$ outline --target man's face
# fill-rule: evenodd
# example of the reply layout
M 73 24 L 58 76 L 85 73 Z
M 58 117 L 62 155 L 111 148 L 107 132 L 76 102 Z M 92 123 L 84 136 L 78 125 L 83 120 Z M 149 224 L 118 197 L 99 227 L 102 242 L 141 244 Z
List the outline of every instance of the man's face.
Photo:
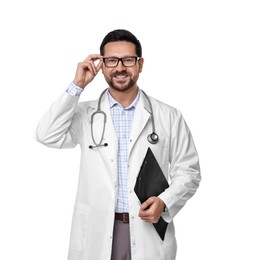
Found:
M 124 92 L 132 88 L 137 86 L 137 81 L 139 77 L 139 73 L 142 71 L 143 63 L 143 59 L 138 60 L 140 61 L 134 64 L 134 66 L 128 67 L 124 66 L 120 60 L 117 66 L 112 68 L 107 67 L 103 63 L 102 71 L 106 81 L 109 85 L 113 89 L 120 92 Z M 135 46 L 132 42 L 120 41 L 118 42 L 110 42 L 105 45 L 104 50 L 105 50 L 104 57 L 106 58 L 113 57 L 117 58 L 132 57 L 137 56 L 136 53 Z

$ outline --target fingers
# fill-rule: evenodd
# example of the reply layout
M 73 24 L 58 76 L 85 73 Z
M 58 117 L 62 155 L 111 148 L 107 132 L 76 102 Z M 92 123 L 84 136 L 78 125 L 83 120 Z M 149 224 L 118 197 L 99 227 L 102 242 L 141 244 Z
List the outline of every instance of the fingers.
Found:
M 153 198 L 150 198 L 147 200 L 141 205 L 139 213 L 139 217 L 143 220 L 150 223 L 153 223 L 157 221 L 157 217 L 156 219 L 155 216 L 153 208 L 153 202 L 154 202 Z
M 92 75 L 96 75 L 101 68 L 102 66 L 102 56 L 98 54 L 92 54 L 88 56 L 84 61 L 80 63 L 80 66 L 85 69 L 88 69 Z M 96 66 L 95 62 L 98 61 L 99 59 L 99 62 Z
M 151 197 L 145 201 L 141 206 L 141 209 L 144 210 L 148 209 L 153 202 L 154 202 L 153 197 Z
M 76 73 L 75 75 L 74 84 L 83 88 L 92 81 L 102 67 L 103 62 L 102 60 L 102 56 L 98 54 L 91 54 L 82 62 L 79 63 L 77 67 Z M 97 60 L 99 62 L 96 64 Z
M 164 209 L 164 203 L 160 198 L 156 197 L 151 197 L 148 199 L 141 205 L 139 213 L 139 217 L 143 220 L 150 223 L 157 223 Z
M 100 58 L 98 65 L 97 63 L 96 70 L 97 72 L 101 69 L 103 64 L 103 60 L 101 59 Z

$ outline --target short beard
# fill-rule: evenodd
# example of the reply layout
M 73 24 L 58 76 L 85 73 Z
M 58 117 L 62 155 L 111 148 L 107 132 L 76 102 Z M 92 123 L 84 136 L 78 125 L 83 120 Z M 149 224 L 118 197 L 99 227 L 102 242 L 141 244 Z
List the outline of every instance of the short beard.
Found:
M 127 91 L 136 85 L 136 82 L 132 80 L 130 80 L 130 81 L 126 86 L 120 87 L 118 85 L 114 84 L 112 80 L 108 79 L 110 80 L 106 80 L 108 84 L 110 87 L 111 88 L 116 91 L 119 92 L 125 92 Z
M 115 90 L 116 91 L 121 92 L 125 92 L 129 90 L 130 89 L 135 86 L 135 84 L 132 80 L 127 86 L 123 87 L 119 87 L 113 84 L 112 82 L 108 83 L 110 87 L 111 88 Z

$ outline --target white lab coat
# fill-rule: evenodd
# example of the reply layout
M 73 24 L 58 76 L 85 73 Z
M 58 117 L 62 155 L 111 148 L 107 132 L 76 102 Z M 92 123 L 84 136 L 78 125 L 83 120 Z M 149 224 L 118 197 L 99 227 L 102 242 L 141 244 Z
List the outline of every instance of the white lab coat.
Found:
M 136 109 L 131 131 L 128 161 L 128 190 L 132 260 L 174 260 L 176 255 L 176 242 L 173 218 L 185 204 L 187 200 L 193 196 L 199 186 L 200 174 L 198 157 L 191 134 L 180 112 L 165 104 L 150 97 L 153 109 L 156 131 L 160 141 L 156 144 L 150 144 L 147 140 L 148 134 L 152 132 L 151 113 L 149 105 L 143 93 Z M 47 146 L 57 148 L 72 148 L 79 144 L 81 148 L 81 157 L 78 187 L 73 216 L 68 260 L 110 260 L 111 256 L 112 239 L 115 209 L 118 193 L 117 150 L 118 142 L 114 127 L 112 122 L 107 95 L 102 96 L 101 108 L 107 115 L 104 138 L 104 142 L 109 146 L 89 149 L 89 145 L 94 145 L 91 135 L 91 115 L 97 109 L 98 101 L 78 102 L 79 98 L 63 93 L 53 104 L 39 123 L 36 133 L 37 140 Z M 165 203 L 168 210 L 161 215 L 169 223 L 164 241 L 160 239 L 152 224 L 144 222 L 138 215 L 140 204 L 134 190 L 136 178 L 148 147 L 151 148 L 159 163 L 164 174 L 169 181 L 170 187 L 159 196 Z M 103 127 L 103 119 L 101 114 L 94 119 L 93 129 L 96 141 L 100 140 Z

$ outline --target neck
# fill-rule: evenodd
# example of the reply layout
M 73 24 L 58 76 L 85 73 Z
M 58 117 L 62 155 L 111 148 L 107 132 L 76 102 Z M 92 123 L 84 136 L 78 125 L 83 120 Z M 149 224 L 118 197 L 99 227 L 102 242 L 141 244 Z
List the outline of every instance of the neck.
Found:
M 125 108 L 129 106 L 135 99 L 137 95 L 138 91 L 138 87 L 136 86 L 127 90 L 122 92 L 123 91 L 118 91 L 110 87 L 109 88 L 109 92 L 113 98 L 117 101 Z

